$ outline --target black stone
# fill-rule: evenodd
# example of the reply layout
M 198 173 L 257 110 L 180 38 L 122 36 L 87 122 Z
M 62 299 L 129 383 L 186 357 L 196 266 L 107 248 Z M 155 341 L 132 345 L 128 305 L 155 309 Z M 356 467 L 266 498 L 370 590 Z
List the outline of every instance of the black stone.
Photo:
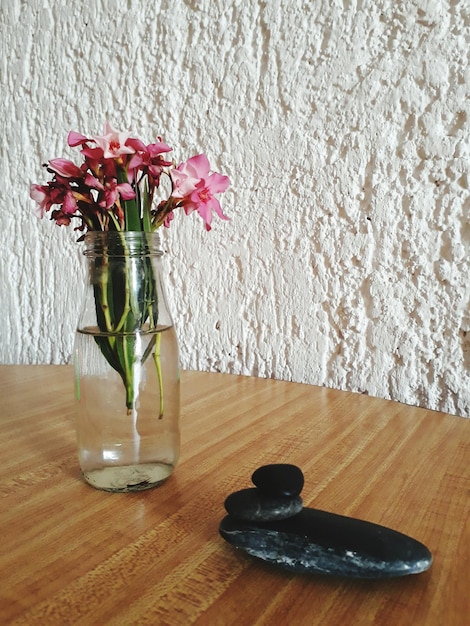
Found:
M 378 579 L 415 574 L 425 571 L 431 566 L 432 556 L 428 548 L 421 543 L 401 533 L 376 524 L 314 509 L 304 508 L 299 514 L 286 520 L 260 523 L 239 521 L 229 515 L 222 520 L 219 530 L 221 536 L 231 544 L 262 560 L 278 565 L 285 569 L 299 573 L 310 572 L 355 578 Z
M 297 466 L 289 464 L 272 464 L 259 467 L 253 474 L 252 479 L 253 483 L 262 491 L 267 494 L 277 496 L 296 496 L 300 494 L 304 485 L 304 477 L 302 471 Z
M 298 496 L 294 497 L 277 497 L 264 494 L 255 488 L 251 488 L 238 491 L 231 494 L 227 497 L 224 504 L 229 515 L 236 519 L 250 521 L 268 521 L 285 519 L 293 516 L 299 513 L 303 507 L 302 499 Z

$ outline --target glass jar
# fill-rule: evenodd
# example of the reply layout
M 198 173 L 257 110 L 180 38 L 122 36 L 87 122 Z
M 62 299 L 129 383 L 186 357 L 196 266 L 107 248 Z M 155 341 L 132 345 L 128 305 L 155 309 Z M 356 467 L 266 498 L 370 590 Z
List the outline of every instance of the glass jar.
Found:
M 88 261 L 88 279 L 84 303 L 77 329 L 74 353 L 76 401 L 76 426 L 79 462 L 85 481 L 98 489 L 121 492 L 142 490 L 157 486 L 170 476 L 178 460 L 180 445 L 179 423 L 180 401 L 179 355 L 177 337 L 168 307 L 162 280 L 160 239 L 158 233 L 93 231 L 86 234 L 84 253 Z

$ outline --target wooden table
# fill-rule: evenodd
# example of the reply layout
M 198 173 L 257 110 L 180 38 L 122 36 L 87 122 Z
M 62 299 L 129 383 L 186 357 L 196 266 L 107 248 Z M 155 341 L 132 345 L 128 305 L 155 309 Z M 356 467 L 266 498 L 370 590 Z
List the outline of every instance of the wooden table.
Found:
M 469 540 L 469 462 L 470 420 L 361 395 L 298 384 L 228 375 L 188 372 L 182 374 L 182 457 L 174 475 L 159 488 L 134 494 L 112 494 L 95 490 L 81 481 L 75 450 L 73 416 L 72 373 L 67 366 L 0 366 L 1 413 L 0 624 L 55 625 L 184 625 L 188 624 L 227 625 L 333 625 L 352 624 L 457 626 L 470 623 Z M 295 463 L 302 468 L 306 480 L 302 494 L 305 505 L 365 519 L 395 528 L 425 543 L 435 556 L 432 568 L 423 574 L 384 581 L 353 581 L 314 575 L 293 575 L 242 554 L 220 538 L 217 527 L 224 514 L 223 501 L 230 492 L 250 486 L 251 473 L 260 465 L 275 462 Z

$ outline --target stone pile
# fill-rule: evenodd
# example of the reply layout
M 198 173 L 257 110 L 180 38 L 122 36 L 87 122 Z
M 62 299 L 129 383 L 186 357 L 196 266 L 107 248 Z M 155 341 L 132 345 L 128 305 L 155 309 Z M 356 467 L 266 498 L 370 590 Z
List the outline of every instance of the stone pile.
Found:
M 369 522 L 319 510 L 304 507 L 300 494 L 304 485 L 303 472 L 293 464 L 273 464 L 260 467 L 252 475 L 253 487 L 234 492 L 227 497 L 224 504 L 228 514 L 222 521 L 219 528 L 220 535 L 229 543 L 253 556 L 297 573 L 313 572 L 355 578 L 387 578 L 423 572 L 431 566 L 432 556 L 427 547 L 414 539 L 391 529 Z

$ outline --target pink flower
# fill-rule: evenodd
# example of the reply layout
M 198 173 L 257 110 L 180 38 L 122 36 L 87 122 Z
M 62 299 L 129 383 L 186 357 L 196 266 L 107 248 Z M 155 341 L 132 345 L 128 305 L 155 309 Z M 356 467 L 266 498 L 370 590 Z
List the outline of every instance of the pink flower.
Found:
M 65 194 L 62 204 L 62 212 L 67 215 L 73 215 L 77 209 L 77 203 L 74 196 L 72 191 L 68 190 Z
M 135 192 L 131 185 L 128 183 L 122 183 L 117 185 L 117 188 L 119 191 L 120 196 L 125 200 L 127 200 L 134 199 L 136 196 Z
M 100 147 L 93 147 L 85 146 L 81 151 L 81 152 L 87 161 L 95 163 L 99 163 L 104 157 L 103 149 Z
M 84 183 L 88 188 L 97 190 L 104 191 L 104 187 L 102 183 L 96 177 L 89 173 L 86 173 L 84 179 Z
M 170 172 L 173 185 L 172 197 L 181 200 L 178 204 L 184 208 L 187 215 L 196 210 L 204 221 L 207 230 L 211 230 L 212 210 L 222 219 L 227 220 L 230 219 L 223 214 L 220 204 L 215 194 L 224 192 L 230 184 L 229 178 L 218 173 L 210 173 L 210 166 L 206 155 L 202 154 L 191 158 L 186 162 L 181 164 Z
M 169 228 L 170 226 L 171 221 L 174 219 L 174 215 L 173 211 L 170 211 L 166 216 L 163 223 L 166 228 Z
M 38 218 L 43 218 L 45 212 L 50 210 L 53 205 L 62 205 L 62 214 L 73 215 L 77 209 L 77 203 L 73 191 L 63 184 L 62 180 L 58 181 L 51 182 L 47 185 L 40 185 L 32 184 L 30 188 L 30 197 L 40 205 L 33 210 Z
M 41 219 L 44 217 L 44 213 L 50 208 L 49 197 L 47 193 L 48 187 L 47 185 L 42 186 L 37 184 L 31 184 L 30 189 L 30 198 L 35 201 L 39 205 L 33 208 L 34 213 L 37 217 Z
M 157 157 L 163 153 L 166 153 L 172 151 L 172 148 L 165 143 L 161 141 L 147 145 L 147 150 L 150 155 L 150 159 Z
M 75 147 L 79 145 L 82 145 L 91 140 L 85 137 L 85 136 L 80 133 L 74 131 L 70 131 L 68 135 L 68 137 L 67 142 L 70 147 Z
M 51 218 L 59 225 L 70 224 L 72 218 L 80 219 L 78 230 L 105 230 L 116 227 L 122 229 L 130 225 L 134 228 L 154 230 L 162 226 L 169 226 L 179 207 L 188 215 L 196 210 L 204 221 L 206 229 L 210 230 L 214 212 L 222 219 L 229 219 L 223 213 L 216 195 L 225 191 L 230 183 L 228 177 L 215 172 L 211 172 L 207 156 L 203 154 L 195 156 L 175 167 L 174 163 L 167 155 L 172 149 L 158 136 L 156 142 L 147 145 L 125 132 L 116 131 L 107 120 L 102 136 L 89 137 L 74 131 L 69 132 L 67 142 L 70 147 L 79 147 L 83 161 L 80 167 L 68 159 L 58 158 L 50 160 L 46 166 L 48 172 L 54 176 L 46 185 L 31 184 L 30 196 L 37 204 L 35 212 L 40 219 L 51 210 Z M 152 208 L 155 191 L 159 188 L 162 175 L 167 175 L 171 182 L 171 194 L 159 203 L 156 209 Z
M 58 158 L 49 161 L 49 169 L 63 177 L 68 178 L 79 178 L 83 177 L 83 173 L 81 169 L 72 162 L 66 159 Z
M 173 185 L 172 197 L 176 198 L 183 198 L 187 196 L 196 189 L 197 185 L 204 176 L 209 174 L 209 162 L 205 154 L 201 154 L 193 157 L 182 163 L 175 169 L 170 170 L 170 174 Z
M 104 158 L 115 158 L 127 154 L 132 154 L 136 151 L 131 146 L 125 145 L 131 133 L 118 131 L 112 128 L 112 127 L 107 120 L 104 129 L 104 135 L 102 136 L 93 137 L 93 139 L 102 149 L 104 154 Z
M 130 184 L 124 183 L 119 184 L 114 180 L 105 182 L 104 196 L 105 196 L 104 202 L 102 202 L 99 204 L 109 210 L 115 205 L 120 195 L 125 201 L 126 200 L 134 199 L 136 196 L 135 192 Z
M 60 210 L 54 210 L 51 215 L 51 219 L 55 220 L 57 225 L 60 226 L 66 226 L 70 225 L 71 221 L 70 215 L 65 214 L 62 210 L 58 209 Z
M 166 143 L 160 142 L 145 146 L 140 140 L 134 139 L 129 139 L 127 144 L 136 149 L 136 153 L 131 158 L 128 164 L 128 169 L 131 179 L 134 175 L 134 170 L 141 170 L 144 174 L 148 174 L 149 178 L 149 185 L 151 189 L 159 186 L 160 177 L 165 168 L 172 165 L 171 161 L 165 160 L 161 155 L 172 150 Z

